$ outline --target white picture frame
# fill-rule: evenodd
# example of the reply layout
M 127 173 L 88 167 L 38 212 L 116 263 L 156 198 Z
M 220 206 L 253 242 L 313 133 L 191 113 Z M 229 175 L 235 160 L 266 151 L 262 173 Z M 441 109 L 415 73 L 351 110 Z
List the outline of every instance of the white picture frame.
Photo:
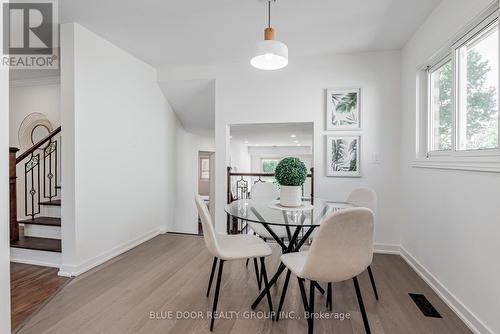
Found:
M 350 89 L 326 89 L 326 130 L 361 130 L 361 117 L 360 88 L 354 88 Z
M 338 134 L 336 135 L 326 135 L 326 176 L 333 177 L 361 177 L 361 135 L 349 134 Z

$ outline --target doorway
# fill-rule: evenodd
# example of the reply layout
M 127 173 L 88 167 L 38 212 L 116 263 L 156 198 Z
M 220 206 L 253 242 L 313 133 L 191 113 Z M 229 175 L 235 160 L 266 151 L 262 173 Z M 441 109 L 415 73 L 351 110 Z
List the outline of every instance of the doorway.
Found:
M 215 186 L 214 188 L 215 172 L 213 167 L 215 164 L 215 152 L 205 151 L 198 151 L 198 195 L 200 195 L 209 209 L 210 214 L 212 215 L 212 219 L 214 219 L 214 196 Z M 198 215 L 198 234 L 202 235 L 203 233 L 201 221 Z

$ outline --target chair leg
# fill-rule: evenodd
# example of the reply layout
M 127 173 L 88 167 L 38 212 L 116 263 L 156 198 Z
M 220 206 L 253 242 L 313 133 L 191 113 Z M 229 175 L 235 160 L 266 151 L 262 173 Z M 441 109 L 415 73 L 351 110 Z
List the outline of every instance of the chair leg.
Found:
M 303 302 L 304 310 L 305 312 L 309 312 L 309 306 L 306 295 L 304 284 L 304 279 L 297 277 L 298 282 L 302 300 Z
M 269 286 L 269 284 L 267 274 L 265 263 L 265 258 L 263 257 L 260 258 L 261 266 L 261 273 L 263 277 L 264 285 L 264 287 L 267 291 L 266 296 L 267 294 L 268 305 L 271 313 L 272 315 L 273 309 L 271 297 Z
M 291 271 L 289 270 L 288 269 L 286 276 L 282 291 L 281 295 L 278 309 L 276 315 L 275 320 L 278 321 L 280 316 L 280 313 L 282 309 L 284 302 L 288 286 L 289 280 L 291 275 Z
M 249 258 L 247 258 L 245 266 L 248 267 L 249 262 Z
M 361 293 L 358 282 L 357 277 L 353 277 L 353 280 L 359 305 L 366 333 L 371 334 L 371 332 L 363 301 Z
M 215 314 L 217 306 L 220 288 L 222 274 L 223 268 L 224 260 L 220 260 L 219 265 L 218 275 L 217 278 L 216 287 L 213 304 L 212 311 L 212 315 L 210 325 L 210 331 L 213 331 L 213 327 L 215 318 Z
M 316 281 L 310 281 L 310 288 L 309 307 L 308 330 L 308 334 L 313 334 L 314 326 L 314 301 L 315 287 L 318 285 Z
M 303 314 L 310 313 L 310 306 L 308 303 L 306 295 L 304 283 L 304 279 L 297 277 L 298 282 L 303 303 L 305 313 Z M 305 320 L 307 320 L 308 326 L 308 333 L 311 333 L 310 329 L 311 323 L 310 324 L 310 319 L 309 317 Z M 312 285 L 311 285 L 312 287 L 314 286 Z
M 332 304 L 333 298 L 332 283 L 328 283 L 327 290 L 327 301 L 326 306 L 331 312 L 333 307 Z
M 321 286 L 320 284 L 315 281 L 314 280 L 314 285 L 322 295 L 323 293 L 324 295 L 325 291 Z
M 217 257 L 214 257 L 213 263 L 209 280 L 208 288 L 207 290 L 206 297 L 209 297 L 209 295 L 211 287 L 213 280 L 214 275 L 217 263 Z
M 256 277 L 258 288 L 260 291 L 261 289 L 261 274 L 260 276 L 258 267 L 257 260 L 256 258 L 253 258 L 254 265 Z
M 368 266 L 368 271 L 371 283 L 375 296 L 376 300 L 379 300 L 379 298 L 375 282 L 371 268 L 371 266 Z

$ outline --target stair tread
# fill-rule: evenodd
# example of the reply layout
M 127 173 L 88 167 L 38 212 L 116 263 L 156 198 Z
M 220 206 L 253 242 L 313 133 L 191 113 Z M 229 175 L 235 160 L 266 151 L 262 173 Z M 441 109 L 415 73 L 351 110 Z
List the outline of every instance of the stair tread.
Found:
M 61 206 L 61 200 L 51 200 L 53 201 L 48 201 L 38 203 L 41 205 L 52 206 Z
M 46 251 L 55 252 L 61 252 L 61 240 L 57 239 L 45 238 L 35 237 L 19 236 L 19 240 L 15 241 L 12 241 L 10 245 L 11 247 L 27 249 Z
M 30 219 L 19 221 L 18 222 L 18 223 L 25 224 L 37 225 L 54 226 L 61 226 L 61 218 L 55 217 L 44 217 L 41 216 L 37 217 L 33 218 L 35 219 Z

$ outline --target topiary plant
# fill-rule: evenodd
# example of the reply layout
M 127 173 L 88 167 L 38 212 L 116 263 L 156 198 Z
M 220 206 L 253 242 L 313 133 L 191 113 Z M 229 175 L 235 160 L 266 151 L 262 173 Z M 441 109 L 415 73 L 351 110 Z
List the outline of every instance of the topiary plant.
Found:
M 282 186 L 302 186 L 306 180 L 307 174 L 307 169 L 304 163 L 300 159 L 292 157 L 288 157 L 281 160 L 278 164 L 275 170 L 275 177 L 278 183 Z

